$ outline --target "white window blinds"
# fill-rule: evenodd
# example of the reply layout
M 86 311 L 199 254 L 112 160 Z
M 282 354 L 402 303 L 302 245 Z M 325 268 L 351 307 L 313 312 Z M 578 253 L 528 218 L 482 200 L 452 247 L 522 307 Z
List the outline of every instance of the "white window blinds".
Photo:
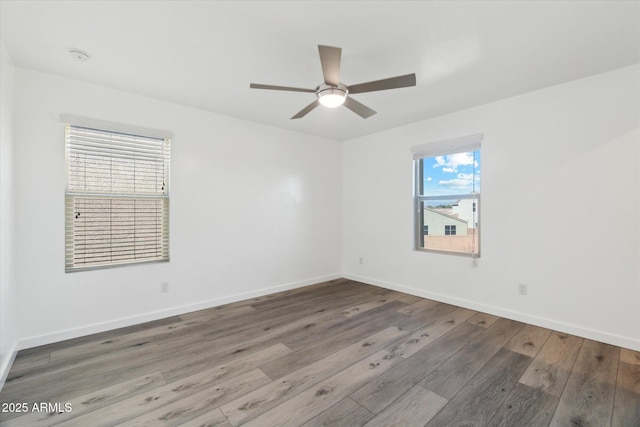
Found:
M 411 147 L 411 151 L 413 155 L 413 159 L 416 160 L 427 157 L 433 157 L 448 154 L 469 151 L 479 150 L 484 136 L 483 134 L 479 133 L 451 139 L 436 141 Z
M 141 262 L 169 261 L 169 184 L 170 140 L 95 129 L 67 124 L 66 129 L 67 188 L 66 195 L 66 271 L 72 271 L 92 267 L 100 267 Z

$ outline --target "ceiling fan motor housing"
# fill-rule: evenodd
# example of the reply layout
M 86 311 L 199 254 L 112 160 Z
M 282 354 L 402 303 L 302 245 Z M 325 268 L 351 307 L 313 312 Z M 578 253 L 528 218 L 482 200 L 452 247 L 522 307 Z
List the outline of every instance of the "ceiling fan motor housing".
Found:
M 325 84 L 320 84 L 317 88 L 316 94 L 320 103 L 325 106 L 329 108 L 334 108 L 339 106 L 343 104 L 345 100 L 348 93 L 348 87 L 342 83 L 338 83 L 338 86 L 333 86 Z

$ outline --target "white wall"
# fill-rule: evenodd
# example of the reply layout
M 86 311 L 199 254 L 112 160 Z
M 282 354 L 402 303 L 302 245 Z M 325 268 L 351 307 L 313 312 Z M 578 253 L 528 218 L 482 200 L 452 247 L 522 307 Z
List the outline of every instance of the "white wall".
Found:
M 341 269 L 341 148 L 339 142 L 296 133 L 16 67 L 16 116 L 17 276 L 20 280 L 19 299 L 20 338 L 22 348 L 152 319 L 338 277 Z M 64 274 L 64 129 L 59 120 L 60 112 L 173 132 L 171 181 L 171 263 L 142 265 Z M 170 282 L 168 294 L 160 293 L 160 283 Z
M 14 67 L 1 39 L 0 42 L 0 207 L 0 389 L 1 389 L 16 352 L 18 340 L 17 297 L 17 285 L 14 267 L 15 263 L 14 251 L 14 146 L 13 122 L 14 118 L 14 99 L 13 95 L 14 77 Z
M 640 65 L 636 65 L 346 142 L 343 147 L 343 272 L 348 277 L 640 350 L 640 161 Z M 481 132 L 485 134 L 482 149 L 481 257 L 476 266 L 466 257 L 412 251 L 412 162 L 409 146 Z M 517 295 L 517 284 L 528 284 L 528 296 Z

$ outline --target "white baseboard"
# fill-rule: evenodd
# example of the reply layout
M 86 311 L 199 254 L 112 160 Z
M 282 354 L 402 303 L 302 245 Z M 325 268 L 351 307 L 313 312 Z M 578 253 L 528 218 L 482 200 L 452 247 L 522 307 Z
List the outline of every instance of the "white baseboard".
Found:
M 15 341 L 7 353 L 7 355 L 0 365 L 0 392 L 4 385 L 9 373 L 11 366 L 12 366 L 18 351 L 18 341 Z
M 98 333 L 173 316 L 257 297 L 336 279 L 342 278 L 342 274 L 333 274 L 275 286 L 218 298 L 197 303 L 185 305 L 128 317 L 116 319 L 110 321 L 92 324 L 55 332 L 47 334 L 20 339 L 18 343 L 18 349 L 21 350 L 75 338 L 91 334 Z
M 348 274 L 343 274 L 344 278 L 397 291 L 454 305 L 530 324 L 537 326 L 578 336 L 589 339 L 638 351 L 640 351 L 640 340 L 583 327 L 577 325 L 546 318 L 489 305 L 482 304 L 472 301 L 432 292 L 378 280 L 372 278 Z

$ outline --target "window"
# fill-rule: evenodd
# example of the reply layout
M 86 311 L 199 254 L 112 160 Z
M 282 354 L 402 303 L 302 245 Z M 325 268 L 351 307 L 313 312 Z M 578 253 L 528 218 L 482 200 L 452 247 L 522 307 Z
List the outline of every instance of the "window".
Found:
M 417 250 L 433 251 L 480 256 L 480 144 L 483 137 L 480 133 L 459 138 L 425 144 L 412 148 L 414 163 L 414 200 L 415 242 L 413 247 Z
M 66 271 L 144 262 L 169 261 L 169 177 L 170 139 L 137 135 L 70 124 L 66 124 L 65 133 L 67 176 L 65 221 L 66 225 Z

